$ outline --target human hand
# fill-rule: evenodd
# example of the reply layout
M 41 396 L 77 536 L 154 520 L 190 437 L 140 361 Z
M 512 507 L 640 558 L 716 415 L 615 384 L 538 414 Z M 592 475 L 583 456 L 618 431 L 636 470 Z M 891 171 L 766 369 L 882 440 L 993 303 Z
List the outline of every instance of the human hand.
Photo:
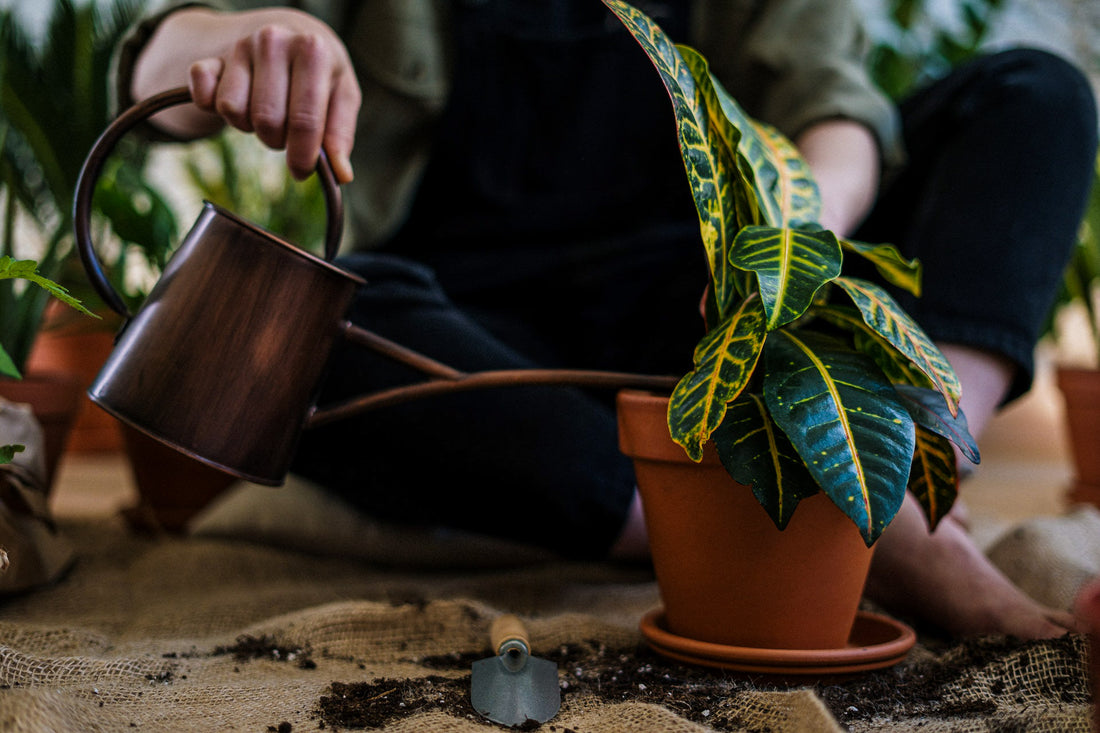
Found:
M 286 149 L 287 166 L 295 177 L 302 180 L 313 172 L 322 145 L 327 153 L 338 181 L 345 182 L 352 180 L 350 158 L 361 94 L 346 48 L 329 26 L 306 14 L 288 10 L 262 23 L 234 42 L 227 53 L 197 60 L 189 68 L 189 84 L 195 105 L 209 112 L 215 112 L 235 128 L 254 133 L 265 144 L 275 149 Z
M 224 124 L 255 134 L 269 147 L 286 150 L 287 164 L 294 176 L 303 179 L 313 171 L 323 145 L 338 180 L 345 182 L 352 180 L 350 160 L 361 94 L 346 48 L 335 32 L 318 18 L 290 8 L 270 8 L 238 12 L 218 12 L 204 7 L 185 7 L 166 16 L 135 61 L 130 93 L 137 100 L 186 82 L 196 104 L 161 111 L 153 121 L 171 134 L 187 139 L 209 134 Z

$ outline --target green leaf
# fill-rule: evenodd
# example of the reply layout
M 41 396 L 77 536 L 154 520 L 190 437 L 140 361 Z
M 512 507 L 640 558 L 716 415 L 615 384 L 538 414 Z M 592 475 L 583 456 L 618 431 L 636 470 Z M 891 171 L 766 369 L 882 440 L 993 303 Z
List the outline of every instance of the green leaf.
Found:
M 838 240 L 831 232 L 824 230 L 809 231 L 758 226 L 744 228 L 737 236 L 729 263 L 738 268 L 756 273 L 760 291 L 767 316 L 768 329 L 773 330 L 800 317 L 813 302 L 814 296 L 823 285 L 837 277 L 841 271 L 842 254 Z
M 941 397 L 935 390 L 896 383 L 895 387 L 917 425 L 938 435 L 957 445 L 964 456 L 973 463 L 980 463 L 980 453 L 975 440 L 970 433 L 964 413 L 960 410 L 955 416 L 949 413 Z
M 162 196 L 146 182 L 138 172 L 128 165 L 112 165 L 100 179 L 96 188 L 94 201 L 97 208 L 108 220 L 114 233 L 125 242 L 138 245 L 150 267 L 159 271 L 165 264 L 176 239 L 178 228 L 172 208 Z
M 856 308 L 850 306 L 828 305 L 812 307 L 809 313 L 814 317 L 820 318 L 851 332 L 856 349 L 870 356 L 883 372 L 891 383 L 933 388 L 931 380 L 864 320 L 862 313 Z
M 931 529 L 935 529 L 939 522 L 949 511 L 957 496 L 958 490 L 958 474 L 955 454 L 948 440 L 928 430 L 919 427 L 916 432 L 916 444 L 908 487 L 927 517 Z
M 0 464 L 4 464 L 11 463 L 14 458 L 15 453 L 21 452 L 25 450 L 25 446 L 18 444 L 14 444 L 12 445 L 0 445 Z
M 699 85 L 677 47 L 651 19 L 631 6 L 618 0 L 605 0 L 605 4 L 624 25 L 653 63 L 671 97 L 680 147 L 700 222 L 700 230 L 712 275 L 714 296 L 722 314 L 726 313 L 738 294 L 734 273 L 726 264 L 733 238 L 746 221 L 744 217 L 755 212 L 755 204 L 750 205 L 752 188 L 737 164 L 737 147 L 741 133 L 731 125 L 714 101 L 714 91 L 708 74 L 704 74 Z
M 787 437 L 769 416 L 763 400 L 759 395 L 745 394 L 729 405 L 725 419 L 713 434 L 718 455 L 730 476 L 740 483 L 751 487 L 754 495 L 780 530 L 785 528 L 800 501 L 818 492 L 818 487 Z
M 754 134 L 754 122 L 743 113 L 735 102 L 711 73 L 706 59 L 691 47 L 677 43 L 676 48 L 693 79 L 696 90 L 696 103 L 702 106 L 695 111 L 696 116 L 705 116 L 713 154 L 725 164 L 732 163 L 740 178 L 731 189 L 736 217 L 736 228 L 728 233 L 735 233 L 740 227 L 761 222 L 763 213 L 757 195 L 757 171 L 764 173 L 767 181 L 774 185 L 778 175 L 775 165 L 762 154 L 754 160 L 747 157 L 746 152 L 766 150 Z
M 922 286 L 922 266 L 918 259 L 906 260 L 892 244 L 872 244 L 846 239 L 840 239 L 842 247 L 870 261 L 888 282 L 909 292 L 920 298 Z
M 869 547 L 899 510 L 904 496 L 915 443 L 913 420 L 892 386 L 869 358 L 833 339 L 810 333 L 796 335 L 787 329 L 771 332 L 764 348 L 765 367 L 764 394 L 770 414 L 791 441 L 821 489 L 856 524 Z
M 763 191 L 758 191 L 761 205 L 765 212 L 764 219 L 776 226 L 792 228 L 817 228 L 821 212 L 821 206 L 818 188 L 809 167 L 795 146 L 775 128 L 757 121 L 751 121 L 753 134 L 745 133 L 745 138 L 751 139 L 763 149 L 765 158 L 778 173 L 774 183 Z M 754 151 L 750 158 L 756 171 L 760 167 Z
M 743 223 L 758 223 L 779 227 L 801 228 L 806 227 L 817 228 L 821 209 L 819 192 L 810 168 L 794 145 L 774 127 L 749 117 L 717 79 L 710 74 L 705 61 L 697 52 L 685 46 L 679 46 L 685 61 L 692 70 L 697 82 L 705 76 L 714 90 L 714 98 L 731 124 L 741 132 L 738 163 L 753 189 L 759 213 Z
M 0 345 L 0 374 L 20 380 L 22 376 L 17 366 L 2 345 Z
M 77 300 L 68 294 L 68 290 L 36 272 L 37 263 L 32 260 L 15 260 L 8 256 L 2 256 L 0 260 L 0 279 L 6 279 L 19 278 L 27 280 L 46 290 L 57 299 L 75 309 L 88 315 L 98 318 L 95 314 L 89 311 Z
M 883 288 L 871 282 L 855 278 L 839 277 L 835 282 L 849 295 L 868 325 L 915 365 L 930 381 L 933 386 L 943 397 L 952 415 L 958 414 L 958 402 L 961 396 L 961 385 L 949 362 L 920 327 L 893 299 Z
M 668 419 L 671 436 L 695 462 L 701 460 L 704 445 L 725 417 L 727 405 L 743 391 L 759 359 L 765 337 L 764 314 L 758 297 L 752 296 L 743 302 L 740 309 L 723 321 L 718 328 L 710 329 L 697 346 L 694 355 L 695 369 L 681 379 L 674 389 L 670 398 Z

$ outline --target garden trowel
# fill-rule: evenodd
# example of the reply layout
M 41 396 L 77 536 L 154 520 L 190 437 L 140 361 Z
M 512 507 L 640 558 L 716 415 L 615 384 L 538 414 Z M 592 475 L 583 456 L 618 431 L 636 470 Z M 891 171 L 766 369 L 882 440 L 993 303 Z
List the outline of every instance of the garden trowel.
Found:
M 477 712 L 492 721 L 509 727 L 522 725 L 530 721 L 545 722 L 556 715 L 560 706 L 560 691 L 556 663 L 530 656 L 530 647 L 525 628 L 516 616 L 506 614 L 495 619 L 490 629 L 490 636 L 496 656 L 477 661 L 472 666 L 471 689 L 471 703 Z

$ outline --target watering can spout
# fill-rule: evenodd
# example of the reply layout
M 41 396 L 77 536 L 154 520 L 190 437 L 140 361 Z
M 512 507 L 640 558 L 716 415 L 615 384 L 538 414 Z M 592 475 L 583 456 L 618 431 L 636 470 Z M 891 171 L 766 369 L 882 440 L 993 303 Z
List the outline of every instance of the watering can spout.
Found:
M 221 470 L 254 482 L 276 485 L 284 481 L 301 432 L 376 408 L 448 392 L 517 385 L 559 385 L 672 389 L 676 379 L 614 372 L 526 369 L 465 373 L 350 323 L 345 316 L 364 280 L 332 263 L 342 236 L 343 209 L 340 188 L 323 153 L 317 167 L 326 199 L 328 223 L 324 260 L 207 201 L 138 313 L 130 313 L 104 273 L 90 237 L 91 200 L 96 181 L 113 146 L 130 127 L 160 109 L 191 100 L 186 88 L 154 96 L 121 114 L 100 137 L 86 159 L 77 184 L 74 208 L 75 238 L 89 278 L 105 301 L 127 320 L 110 357 L 89 390 L 91 399 L 114 416 L 164 443 Z M 313 402 L 335 344 L 346 341 L 368 348 L 426 374 L 429 380 L 363 396 L 319 409 Z

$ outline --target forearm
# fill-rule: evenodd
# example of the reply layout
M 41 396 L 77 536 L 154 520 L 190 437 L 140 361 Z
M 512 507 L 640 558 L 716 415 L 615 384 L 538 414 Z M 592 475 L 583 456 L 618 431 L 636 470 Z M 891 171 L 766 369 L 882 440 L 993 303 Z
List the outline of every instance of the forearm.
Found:
M 819 186 L 822 203 L 821 225 L 842 237 L 852 233 L 868 213 L 875 199 L 879 180 L 880 160 L 877 142 L 871 131 L 861 123 L 843 119 L 831 119 L 814 124 L 797 137 L 795 142 L 810 167 Z

